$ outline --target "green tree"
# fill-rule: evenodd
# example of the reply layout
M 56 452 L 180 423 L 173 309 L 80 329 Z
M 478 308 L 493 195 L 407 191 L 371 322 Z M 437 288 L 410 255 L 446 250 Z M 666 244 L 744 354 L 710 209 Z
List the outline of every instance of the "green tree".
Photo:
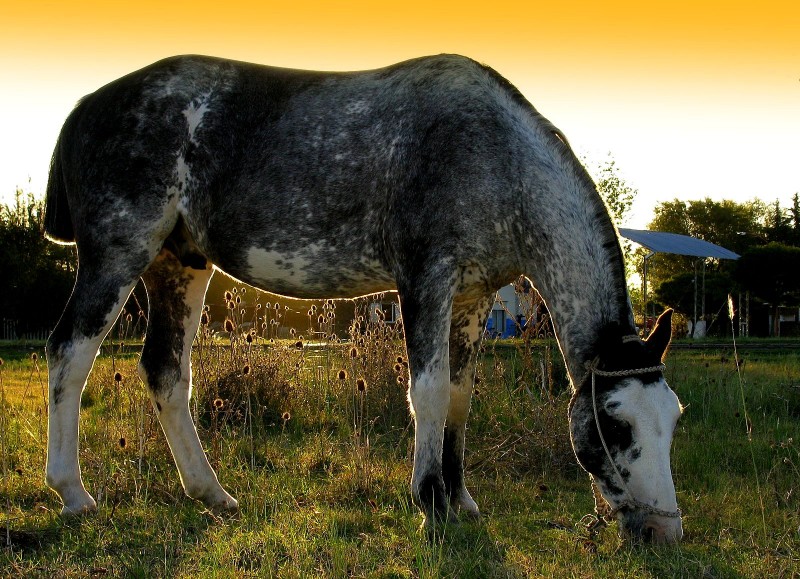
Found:
M 684 272 L 663 282 L 656 288 L 655 295 L 656 299 L 661 305 L 673 308 L 677 312 L 692 320 L 696 312 L 699 318 L 703 311 L 712 315 L 727 301 L 727 297 L 734 285 L 732 277 L 727 272 L 716 272 L 706 273 L 704 279 L 698 276 L 697 281 L 698 285 L 697 292 L 695 292 L 695 272 Z M 727 325 L 717 326 L 717 331 L 726 331 Z
M 764 230 L 765 237 L 770 241 L 789 245 L 793 244 L 794 239 L 794 229 L 792 225 L 792 219 L 791 212 L 781 207 L 779 200 L 776 199 L 769 207 L 766 214 Z
M 638 195 L 638 191 L 629 185 L 620 175 L 615 161 L 609 152 L 608 157 L 604 163 L 591 165 L 584 159 L 582 160 L 592 174 L 599 193 L 609 210 L 611 216 L 617 226 L 622 226 L 628 220 L 634 199 Z M 637 270 L 632 243 L 625 239 L 620 239 L 627 270 L 629 275 Z
M 611 215 L 617 225 L 622 225 L 626 222 L 638 191 L 625 182 L 619 175 L 615 160 L 609 155 L 604 164 L 597 165 L 594 169 L 594 178 L 598 191 L 608 207 Z
M 771 305 L 773 309 L 773 335 L 780 336 L 779 306 L 800 304 L 800 248 L 774 242 L 766 245 L 749 249 L 737 262 L 734 275 L 742 288 L 748 290 L 756 297 Z
M 764 226 L 767 210 L 766 204 L 756 199 L 741 204 L 730 200 L 716 201 L 707 198 L 699 201 L 682 201 L 677 199 L 660 203 L 655 209 L 653 219 L 648 226 L 650 230 L 668 232 L 691 236 L 722 246 L 741 255 L 749 248 L 764 243 Z M 680 274 L 694 271 L 695 257 L 667 254 L 660 254 L 649 262 L 648 278 L 655 289 L 662 283 Z M 732 264 L 726 260 L 720 262 L 710 261 L 707 266 L 709 272 L 730 272 Z
M 42 232 L 44 205 L 42 201 L 37 201 L 31 194 L 17 189 L 14 204 L 0 205 L 0 304 L 0 318 L 15 321 L 18 333 L 51 328 L 59 318 L 73 286 L 77 263 L 74 248 L 55 244 L 45 239 Z

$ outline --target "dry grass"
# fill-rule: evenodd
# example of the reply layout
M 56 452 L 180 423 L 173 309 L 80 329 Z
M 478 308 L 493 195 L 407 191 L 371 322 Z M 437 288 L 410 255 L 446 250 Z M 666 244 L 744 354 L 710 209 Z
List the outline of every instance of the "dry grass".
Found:
M 745 396 L 752 422 L 752 443 L 742 420 L 735 366 L 729 353 L 673 352 L 666 376 L 688 408 L 674 439 L 674 472 L 686 526 L 686 541 L 677 549 L 630 548 L 621 544 L 612 527 L 594 542 L 575 523 L 593 507 L 588 481 L 571 456 L 566 421 L 566 378 L 554 344 L 547 340 L 488 341 L 479 361 L 477 386 L 468 433 L 467 481 L 485 516 L 483 522 L 443 527 L 433 543 L 416 533 L 420 520 L 409 494 L 413 430 L 405 399 L 408 377 L 401 327 L 371 314 L 368 302 L 358 303 L 355 322 L 342 331 L 335 302 L 320 302 L 293 335 L 284 323 L 285 308 L 254 292 L 231 291 L 226 319 L 205 320 L 193 352 L 195 394 L 192 403 L 201 438 L 222 482 L 242 503 L 238 519 L 221 521 L 184 496 L 165 441 L 136 374 L 138 315 L 124 316 L 89 379 L 82 410 L 81 457 L 85 482 L 101 508 L 96 516 L 78 520 L 60 520 L 58 499 L 43 484 L 46 425 L 46 379 L 42 360 L 23 349 L 7 349 L 0 371 L 3 530 L 8 545 L 0 554 L 0 575 L 53 576 L 354 576 L 389 577 L 585 576 L 792 577 L 800 574 L 800 392 L 797 387 L 800 364 L 797 353 L 753 353 L 744 357 Z M 766 534 L 754 488 L 750 444 L 762 485 Z

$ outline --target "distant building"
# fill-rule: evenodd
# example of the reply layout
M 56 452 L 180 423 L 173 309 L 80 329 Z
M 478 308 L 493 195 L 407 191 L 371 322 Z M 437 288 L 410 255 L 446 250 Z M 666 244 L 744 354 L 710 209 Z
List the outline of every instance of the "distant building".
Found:
M 523 278 L 519 283 L 506 285 L 498 291 L 486 326 L 486 334 L 491 337 L 511 338 L 519 335 L 528 324 L 536 324 L 540 321 L 542 305 L 537 293 L 527 279 Z

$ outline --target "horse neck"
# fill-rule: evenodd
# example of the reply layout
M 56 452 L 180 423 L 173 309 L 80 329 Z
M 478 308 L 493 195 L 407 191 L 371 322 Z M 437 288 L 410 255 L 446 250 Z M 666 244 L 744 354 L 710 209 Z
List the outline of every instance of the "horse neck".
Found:
M 570 151 L 559 163 L 545 164 L 544 174 L 531 176 L 539 183 L 551 183 L 551 187 L 533 189 L 534 193 L 526 197 L 532 206 L 522 213 L 529 216 L 521 242 L 526 262 L 523 266 L 542 296 L 551 315 L 557 339 L 572 379 L 576 385 L 585 372 L 585 363 L 595 357 L 603 330 L 615 323 L 624 334 L 636 332 L 626 283 L 624 262 L 616 231 L 594 184 Z
M 561 283 L 572 277 L 571 290 L 566 292 L 561 289 L 554 291 L 541 290 L 551 316 L 558 343 L 565 360 L 573 384 L 577 386 L 586 371 L 586 364 L 597 355 L 605 328 L 613 325 L 619 328 L 617 335 L 636 333 L 630 307 L 623 307 L 622 300 L 627 301 L 627 294 L 619 295 L 623 290 L 615 284 L 603 285 L 610 280 L 595 277 L 578 275 L 572 276 L 567 275 L 560 279 Z M 539 284 L 543 287 L 549 287 L 552 281 Z

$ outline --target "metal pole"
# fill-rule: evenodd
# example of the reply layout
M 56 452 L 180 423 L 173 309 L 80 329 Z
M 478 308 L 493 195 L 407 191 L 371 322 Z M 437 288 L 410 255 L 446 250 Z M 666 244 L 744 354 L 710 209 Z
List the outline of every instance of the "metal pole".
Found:
M 651 252 L 645 256 L 643 260 L 644 265 L 643 266 L 643 326 L 642 324 L 644 335 L 647 331 L 647 280 L 648 260 L 656 254 L 653 252 Z
M 701 319 L 706 322 L 706 314 L 705 310 L 706 300 L 705 277 L 706 269 L 706 261 L 704 257 L 702 260 L 702 290 L 701 313 Z

